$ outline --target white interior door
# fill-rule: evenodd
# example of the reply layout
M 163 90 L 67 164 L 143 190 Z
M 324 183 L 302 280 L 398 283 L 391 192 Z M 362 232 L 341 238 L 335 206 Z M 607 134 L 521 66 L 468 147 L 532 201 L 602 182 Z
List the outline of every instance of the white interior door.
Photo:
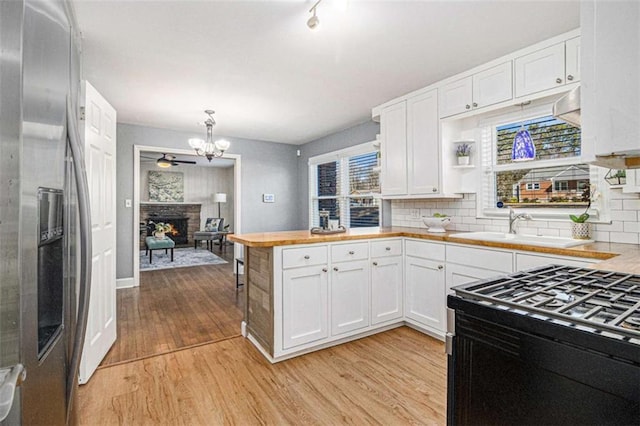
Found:
M 79 381 L 82 385 L 87 382 L 116 339 L 116 211 L 115 187 L 116 181 L 116 111 L 100 94 L 96 89 L 84 80 L 82 86 L 85 115 L 81 132 L 84 139 L 85 161 L 90 192 L 92 229 L 92 272 L 91 289 L 87 328 L 79 373 Z

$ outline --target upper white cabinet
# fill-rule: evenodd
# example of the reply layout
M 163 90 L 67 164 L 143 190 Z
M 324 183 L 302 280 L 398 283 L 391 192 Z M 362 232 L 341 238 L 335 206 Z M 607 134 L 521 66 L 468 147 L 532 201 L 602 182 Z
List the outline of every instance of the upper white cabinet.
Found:
M 406 101 L 403 101 L 384 108 L 381 113 L 381 153 L 382 195 L 402 195 L 407 194 L 407 125 L 406 121 L 407 115 Z
M 407 119 L 407 157 L 408 189 L 409 194 L 431 194 L 439 192 L 440 167 L 438 119 L 438 106 L 437 91 L 433 90 L 426 93 L 407 99 L 408 114 Z
M 512 90 L 512 62 L 509 61 L 499 65 L 445 85 L 441 89 L 439 111 L 441 117 L 446 117 L 472 110 L 472 109 L 481 108 L 508 100 L 513 97 Z
M 576 37 L 566 41 L 515 59 L 515 90 L 516 98 L 556 88 L 570 83 L 574 83 L 580 80 L 580 37 Z
M 581 2 L 582 51 L 581 100 L 581 111 L 583 156 L 587 162 L 596 160 L 595 164 L 610 168 L 640 168 L 640 36 L 638 30 L 640 19 L 640 1 L 614 2 Z M 616 157 L 624 153 L 627 157 Z
M 581 44 L 581 37 L 575 37 L 565 42 L 565 76 L 567 83 L 580 81 L 581 74 L 580 70 Z
M 437 112 L 438 107 L 437 90 L 433 90 L 409 98 L 405 101 L 385 107 L 381 113 L 381 133 L 382 196 L 436 194 L 440 192 L 439 122 Z

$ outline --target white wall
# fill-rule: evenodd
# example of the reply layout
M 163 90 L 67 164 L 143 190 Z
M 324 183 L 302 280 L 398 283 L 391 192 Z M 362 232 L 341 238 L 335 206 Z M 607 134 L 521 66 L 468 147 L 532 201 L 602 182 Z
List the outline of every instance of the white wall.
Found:
M 218 192 L 227 193 L 227 202 L 220 205 L 221 217 L 225 218 L 225 225 L 230 224 L 233 231 L 234 204 L 233 183 L 233 167 L 205 167 L 189 165 L 182 165 L 168 169 L 160 169 L 153 163 L 141 162 L 140 167 L 140 202 L 149 201 L 148 178 L 148 171 L 166 171 L 183 173 L 184 179 L 184 203 L 201 203 L 201 212 L 200 221 L 202 229 L 207 218 L 218 217 L 218 204 L 212 201 L 213 194 Z

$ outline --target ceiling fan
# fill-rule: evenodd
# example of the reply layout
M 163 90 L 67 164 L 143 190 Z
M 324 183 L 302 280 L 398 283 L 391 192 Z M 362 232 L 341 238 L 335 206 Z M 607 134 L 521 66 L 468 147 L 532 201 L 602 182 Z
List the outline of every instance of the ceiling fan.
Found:
M 196 164 L 196 161 L 184 160 L 177 160 L 175 156 L 168 154 L 162 154 L 162 157 L 156 160 L 157 166 L 164 168 L 180 165 L 178 164 Z

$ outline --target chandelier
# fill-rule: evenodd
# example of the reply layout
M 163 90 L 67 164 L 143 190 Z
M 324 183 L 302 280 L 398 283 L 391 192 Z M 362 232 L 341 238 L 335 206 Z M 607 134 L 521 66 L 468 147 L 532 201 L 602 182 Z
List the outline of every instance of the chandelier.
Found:
M 188 140 L 189 144 L 195 151 L 197 155 L 205 157 L 210 161 L 215 157 L 221 157 L 230 146 L 230 142 L 222 139 L 213 142 L 213 127 L 216 123 L 213 117 L 215 111 L 211 110 L 205 110 L 204 112 L 210 117 L 204 122 L 207 128 L 207 132 L 206 141 L 198 138 L 192 138 Z

